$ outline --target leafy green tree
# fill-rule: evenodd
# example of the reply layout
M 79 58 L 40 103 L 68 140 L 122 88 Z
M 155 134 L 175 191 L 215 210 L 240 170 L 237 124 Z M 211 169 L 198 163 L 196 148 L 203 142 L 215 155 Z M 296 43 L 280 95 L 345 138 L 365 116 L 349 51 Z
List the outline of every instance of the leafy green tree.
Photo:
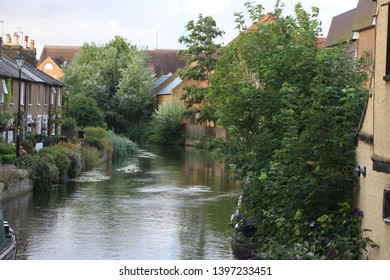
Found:
M 71 65 L 65 68 L 64 83 L 70 88 L 72 92 L 79 93 L 92 98 L 96 101 L 98 106 L 104 113 L 105 121 L 110 129 L 114 129 L 116 132 L 126 134 L 133 123 L 149 120 L 153 112 L 152 107 L 153 95 L 149 94 L 153 83 L 151 70 L 147 66 L 147 62 L 145 54 L 134 46 L 130 45 L 124 38 L 117 36 L 107 44 L 99 46 L 93 43 L 89 44 L 84 44 L 81 50 L 76 56 Z
M 96 101 L 92 97 L 88 97 L 79 93 L 78 95 L 72 96 L 72 99 L 70 101 L 69 112 L 70 114 L 79 126 L 87 126 L 106 127 L 104 120 L 104 114 L 102 110 L 98 106 Z
M 218 28 L 214 19 L 211 16 L 203 17 L 200 13 L 197 22 L 189 21 L 185 28 L 190 32 L 188 36 L 181 36 L 178 42 L 186 44 L 187 49 L 180 51 L 187 63 L 185 67 L 179 71 L 179 74 L 182 79 L 187 79 L 196 81 L 200 84 L 185 87 L 186 92 L 182 98 L 186 103 L 187 110 L 186 115 L 189 116 L 199 113 L 199 116 L 196 122 L 201 122 L 209 120 L 214 121 L 213 109 L 207 97 L 208 90 L 207 86 L 210 73 L 214 70 L 217 60 L 217 55 L 221 45 L 214 42 L 215 39 L 222 36 L 225 33 Z
M 318 48 L 317 43 L 320 27 L 317 20 L 318 8 L 312 8 L 312 13 L 304 11 L 300 4 L 295 5 L 295 16 L 283 17 L 281 5 L 277 0 L 274 12 L 270 14 L 263 14 L 263 6 L 252 3 L 246 4 L 254 26 L 241 34 L 240 38 L 224 49 L 214 73 L 210 78 L 211 91 L 208 97 L 214 106 L 215 114 L 221 124 L 228 129 L 230 137 L 219 149 L 233 164 L 238 178 L 245 182 L 243 209 L 247 210 L 247 218 L 253 221 L 255 232 L 248 243 L 262 258 L 357 258 L 364 243 L 358 229 L 359 217 L 353 215 L 352 199 L 356 176 L 353 171 L 355 149 L 353 139 L 366 94 L 364 87 L 365 75 L 358 62 L 347 56 L 343 46 L 329 49 Z M 242 17 L 238 17 L 239 26 L 243 26 Z

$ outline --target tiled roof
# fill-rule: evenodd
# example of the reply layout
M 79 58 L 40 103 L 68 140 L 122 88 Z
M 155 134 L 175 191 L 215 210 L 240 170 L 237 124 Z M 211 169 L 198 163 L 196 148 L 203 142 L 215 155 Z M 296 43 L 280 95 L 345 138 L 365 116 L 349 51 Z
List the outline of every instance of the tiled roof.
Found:
M 352 29 L 356 11 L 356 9 L 354 9 L 349 11 L 333 17 L 328 34 L 327 39 L 326 45 L 329 46 L 333 45 L 341 41 L 351 40 L 353 34 Z
M 355 16 L 352 28 L 353 31 L 357 31 L 365 29 L 373 26 L 373 16 L 375 15 L 376 11 L 376 1 L 370 0 L 359 0 L 356 10 Z
M 38 65 L 40 65 L 46 58 L 51 57 L 56 63 L 59 66 L 63 65 L 65 62 L 69 64 L 73 59 L 76 53 L 81 50 L 81 46 L 61 46 L 45 45 L 42 51 L 39 61 L 38 60 Z
M 358 31 L 373 27 L 373 17 L 376 11 L 376 6 L 377 4 L 375 0 L 359 0 L 356 8 L 347 12 L 341 14 L 333 17 L 329 31 L 327 39 L 326 46 L 331 46 L 339 42 L 352 40 L 353 32 Z
M 185 61 L 182 56 L 178 54 L 178 50 L 158 49 L 154 50 L 147 50 L 145 51 L 148 57 L 148 65 L 152 70 L 157 77 L 171 73 L 175 73 L 179 69 L 183 68 L 185 65 Z

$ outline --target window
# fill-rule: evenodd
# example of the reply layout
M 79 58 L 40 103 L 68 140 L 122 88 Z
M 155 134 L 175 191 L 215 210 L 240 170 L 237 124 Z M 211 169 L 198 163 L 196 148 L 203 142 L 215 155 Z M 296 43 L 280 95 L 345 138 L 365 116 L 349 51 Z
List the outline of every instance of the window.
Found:
M 57 96 L 57 103 L 58 107 L 61 107 L 62 103 L 61 96 L 61 89 L 58 89 Z
M 47 63 L 44 65 L 44 69 L 47 70 L 53 70 L 54 68 L 53 64 L 49 63 Z
M 388 12 L 387 27 L 387 41 L 386 64 L 386 72 L 384 78 L 385 81 L 390 81 L 390 5 L 388 2 L 387 5 Z
M 37 96 L 36 98 L 37 102 L 37 106 L 40 106 L 41 105 L 40 102 L 41 86 L 39 83 L 37 86 Z
M 55 96 L 56 92 L 55 88 L 51 88 L 50 95 L 50 105 L 54 105 L 55 103 Z
M 43 88 L 43 103 L 46 107 L 47 105 L 47 88 L 45 85 Z
M 33 88 L 31 84 L 28 84 L 27 93 L 27 101 L 29 106 L 32 106 L 33 102 Z
M 383 206 L 383 217 L 384 221 L 390 223 L 390 188 L 386 188 L 385 190 L 384 188 Z
M 24 103 L 25 95 L 25 84 L 23 81 L 21 84 L 21 96 L 20 105 L 24 106 L 25 102 Z

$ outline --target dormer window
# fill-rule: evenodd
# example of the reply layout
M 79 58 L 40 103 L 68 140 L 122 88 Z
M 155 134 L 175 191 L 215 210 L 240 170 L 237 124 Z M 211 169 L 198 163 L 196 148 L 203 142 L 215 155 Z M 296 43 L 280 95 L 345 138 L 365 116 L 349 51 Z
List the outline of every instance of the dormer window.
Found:
M 44 69 L 47 70 L 54 70 L 54 67 L 52 63 L 47 63 L 44 65 Z

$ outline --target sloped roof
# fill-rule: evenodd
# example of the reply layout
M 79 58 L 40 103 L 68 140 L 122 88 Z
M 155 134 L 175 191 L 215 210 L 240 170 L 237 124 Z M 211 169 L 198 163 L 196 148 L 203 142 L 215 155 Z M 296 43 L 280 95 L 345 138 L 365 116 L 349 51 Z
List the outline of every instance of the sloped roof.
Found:
M 356 10 L 355 16 L 352 28 L 353 31 L 357 31 L 372 27 L 373 25 L 373 16 L 375 15 L 376 11 L 376 1 L 370 0 L 359 0 Z
M 333 17 L 328 34 L 327 39 L 326 46 L 330 46 L 335 44 L 341 41 L 345 41 L 350 40 L 352 39 L 353 31 L 352 33 L 354 18 L 355 18 L 356 8 L 354 9 Z
M 154 50 L 145 50 L 148 58 L 148 65 L 152 70 L 157 77 L 171 73 L 175 73 L 179 69 L 183 68 L 185 65 L 185 61 L 182 56 L 178 54 L 178 50 L 166 49 L 158 49 Z
M 81 50 L 81 46 L 63 46 L 45 45 L 42 51 L 39 61 L 38 60 L 38 65 L 40 65 L 46 58 L 51 57 L 55 63 L 59 66 L 63 65 L 65 63 L 69 64 L 73 59 L 74 58 L 76 53 Z
M 338 43 L 338 42 L 351 40 L 353 36 L 353 32 L 363 30 L 374 26 L 373 21 L 373 17 L 376 11 L 376 6 L 377 4 L 375 0 L 359 0 L 356 8 L 336 16 L 332 20 L 327 39 L 326 46 L 331 46 Z

